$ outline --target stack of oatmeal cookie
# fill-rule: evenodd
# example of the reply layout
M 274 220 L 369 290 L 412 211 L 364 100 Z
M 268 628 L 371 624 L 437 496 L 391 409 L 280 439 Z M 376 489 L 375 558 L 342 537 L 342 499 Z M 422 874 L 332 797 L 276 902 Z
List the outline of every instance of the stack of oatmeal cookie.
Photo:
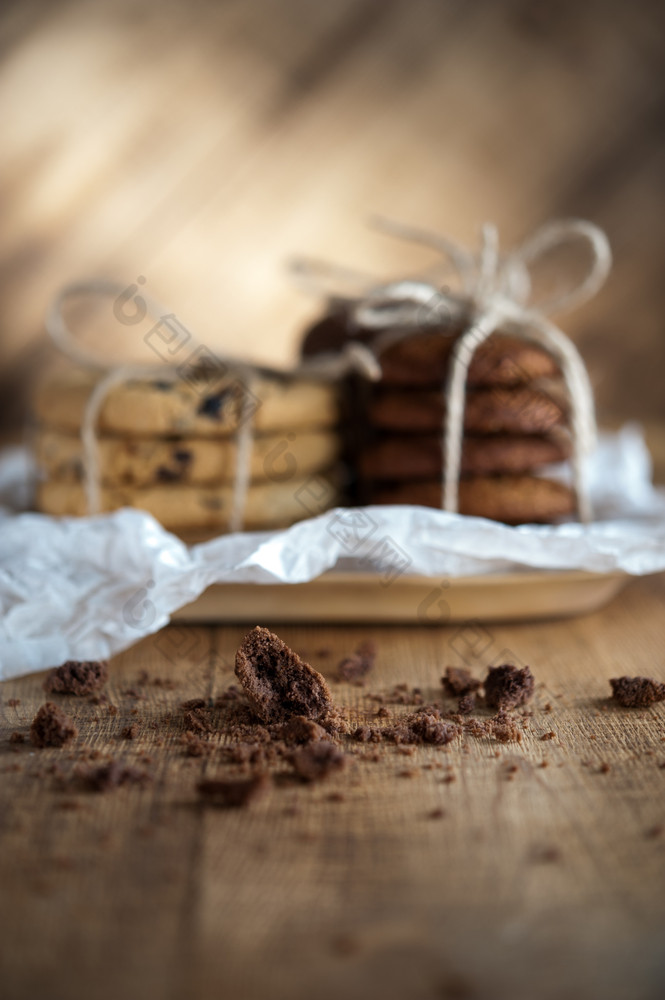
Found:
M 162 381 L 137 379 L 109 388 L 96 421 L 101 511 L 108 511 L 127 506 L 140 508 L 154 515 L 165 527 L 180 534 L 218 532 L 229 528 L 237 468 L 238 433 L 243 421 L 251 421 L 251 449 L 248 460 L 249 478 L 242 519 L 244 529 L 280 528 L 325 509 L 338 501 L 334 470 L 339 452 L 337 387 L 300 378 L 261 374 L 248 385 L 240 378 L 229 378 L 214 386 L 205 377 Z M 42 476 L 38 494 L 38 509 L 52 515 L 83 515 L 87 512 L 81 427 L 87 403 L 97 381 L 91 373 L 72 369 L 50 375 L 41 385 L 35 399 L 35 451 Z

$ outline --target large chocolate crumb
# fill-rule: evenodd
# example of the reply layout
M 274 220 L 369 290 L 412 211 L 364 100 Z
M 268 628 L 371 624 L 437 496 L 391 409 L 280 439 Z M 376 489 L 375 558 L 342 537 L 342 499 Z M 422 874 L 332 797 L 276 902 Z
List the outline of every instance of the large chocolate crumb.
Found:
M 311 743 L 295 751 L 289 756 L 289 760 L 297 775 L 303 780 L 310 782 L 324 779 L 331 774 L 344 768 L 347 762 L 347 756 L 332 743 L 328 741 L 321 741 Z
M 444 690 L 447 694 L 453 697 L 460 697 L 471 694 L 479 690 L 482 685 L 481 681 L 473 677 L 469 670 L 459 667 L 448 666 L 445 671 L 445 675 L 441 679 Z
M 30 737 L 33 744 L 38 747 L 62 747 L 79 734 L 77 728 L 69 716 L 52 702 L 46 702 L 39 710 L 33 720 L 30 730 Z
M 508 664 L 490 668 L 484 683 L 486 701 L 489 708 L 500 709 L 510 709 L 523 704 L 533 696 L 535 682 L 529 666 L 520 669 Z
M 651 678 L 623 676 L 609 680 L 612 688 L 612 698 L 624 707 L 637 708 L 646 708 L 658 702 L 665 700 L 665 685 Z
M 313 668 L 298 657 L 279 637 L 262 627 L 255 627 L 245 638 L 236 655 L 235 672 L 256 715 L 266 723 L 284 722 L 294 716 L 301 716 L 320 722 L 331 712 L 333 705 L 329 689 L 323 677 Z
M 367 674 L 373 669 L 376 656 L 376 644 L 370 640 L 366 640 L 357 647 L 354 653 L 340 661 L 337 668 L 337 674 L 338 680 L 353 683 L 362 682 Z
M 197 790 L 202 800 L 212 805 L 224 808 L 238 808 L 245 807 L 265 793 L 270 785 L 270 779 L 267 773 L 260 773 L 249 778 L 231 779 L 210 779 L 199 782 L 197 786 Z
M 108 679 L 108 669 L 106 661 L 68 661 L 49 673 L 44 683 L 44 689 L 49 693 L 66 694 L 78 696 L 84 696 L 92 693 L 102 687 Z

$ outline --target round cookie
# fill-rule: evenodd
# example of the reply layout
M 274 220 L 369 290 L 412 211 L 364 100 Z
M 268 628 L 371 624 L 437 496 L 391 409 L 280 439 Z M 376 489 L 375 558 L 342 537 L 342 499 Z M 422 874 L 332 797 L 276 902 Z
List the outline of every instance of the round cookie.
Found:
M 478 389 L 467 392 L 464 417 L 464 428 L 466 432 L 478 434 L 506 433 L 511 434 L 545 434 L 566 423 L 565 407 L 552 395 L 541 390 L 525 386 L 511 388 L 502 387 Z M 369 404 L 369 421 L 376 428 L 389 431 L 410 432 L 440 431 L 444 419 L 443 397 L 441 392 L 392 390 L 378 392 Z
M 236 473 L 236 444 L 233 438 L 215 440 L 196 438 L 171 439 L 115 437 L 105 436 L 98 439 L 99 468 L 102 484 L 144 486 L 174 482 L 203 484 L 233 481 Z M 250 464 L 251 480 L 276 482 L 331 467 L 339 455 L 339 439 L 334 430 L 277 432 L 253 437 Z M 42 427 L 35 434 L 34 449 L 38 465 L 48 478 L 71 482 L 81 479 L 83 470 L 81 437 Z
M 428 328 L 416 331 L 383 351 L 380 356 L 383 383 L 387 385 L 409 387 L 440 386 L 445 380 L 454 343 L 466 328 L 458 322 L 450 327 Z M 495 332 L 476 350 L 469 369 L 467 382 L 468 386 L 512 386 L 558 375 L 559 369 L 553 358 L 540 346 L 505 333 Z M 304 337 L 301 350 L 304 357 L 339 351 L 351 340 L 369 344 L 382 333 L 354 326 L 347 311 L 339 309 L 330 313 L 309 328 Z
M 168 436 L 225 437 L 235 432 L 247 407 L 252 414 L 256 432 L 284 430 L 330 428 L 338 422 L 337 387 L 331 384 L 296 378 L 282 379 L 257 376 L 249 390 L 241 379 L 235 377 L 224 383 L 180 378 L 176 381 L 134 380 L 113 387 L 103 402 L 97 423 L 98 433 L 150 437 Z M 65 372 L 53 373 L 37 390 L 33 407 L 39 422 L 55 428 L 76 433 L 80 430 L 85 406 L 97 380 L 89 372 L 71 369 Z
M 461 464 L 461 474 L 483 475 L 501 473 L 523 473 L 567 459 L 570 452 L 569 441 L 562 436 L 554 437 L 498 434 L 485 436 L 468 436 L 464 437 Z M 391 436 L 376 442 L 363 450 L 359 457 L 359 473 L 367 479 L 377 481 L 425 480 L 442 474 L 443 464 L 442 442 L 440 435 L 427 434 L 415 436 Z
M 461 514 L 486 518 L 514 525 L 525 523 L 550 523 L 573 514 L 576 508 L 574 492 L 568 487 L 555 481 L 529 476 L 506 476 L 476 477 L 460 481 L 459 487 L 459 510 Z M 412 504 L 440 508 L 442 491 L 440 480 L 426 482 L 405 484 L 394 487 L 376 487 L 371 492 L 369 502 L 377 504 Z
M 467 382 L 468 386 L 515 386 L 529 383 L 537 379 L 556 376 L 559 372 L 556 363 L 546 352 L 534 344 L 503 334 L 492 334 L 476 351 L 469 367 Z M 456 337 L 455 333 L 425 331 L 386 349 L 380 357 L 384 384 L 399 386 L 423 386 L 442 385 L 446 379 Z
M 214 487 L 201 487 L 173 484 L 144 488 L 104 487 L 101 492 L 101 510 L 106 512 L 125 507 L 135 507 L 151 513 L 166 529 L 179 532 L 193 530 L 227 530 L 233 502 L 233 484 L 225 484 Z M 284 482 L 266 482 L 251 485 L 247 490 L 243 530 L 256 530 L 285 527 L 299 520 L 321 513 L 338 502 L 338 490 L 328 475 L 295 478 Z M 37 503 L 39 511 L 56 516 L 85 516 L 87 512 L 85 495 L 82 484 L 48 481 L 38 487 Z

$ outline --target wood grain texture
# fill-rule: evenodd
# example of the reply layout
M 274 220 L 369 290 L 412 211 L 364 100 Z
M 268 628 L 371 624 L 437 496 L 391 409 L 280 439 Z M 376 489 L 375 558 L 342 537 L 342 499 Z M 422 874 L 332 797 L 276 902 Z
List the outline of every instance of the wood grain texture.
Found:
M 0 13 L 0 112 L 3 117 L 3 155 L 0 164 L 3 222 L 0 238 L 1 354 L 6 420 L 19 419 L 9 403 L 43 356 L 42 317 L 52 293 L 71 277 L 105 275 L 128 282 L 143 274 L 149 291 L 163 300 L 211 346 L 280 362 L 294 356 L 299 331 L 318 306 L 294 287 L 284 271 L 288 258 L 307 253 L 387 276 L 428 263 L 429 255 L 366 231 L 363 221 L 370 212 L 384 212 L 473 244 L 484 219 L 495 219 L 508 246 L 552 215 L 590 216 L 608 231 L 616 255 L 613 281 L 596 301 L 565 321 L 589 361 L 602 418 L 664 420 L 662 378 L 665 356 L 662 332 L 663 188 L 665 83 L 662 5 L 651 1 L 592 0 L 545 5 L 529 0 L 465 3 L 454 0 L 339 0 L 324 5 L 307 0 L 96 1 L 13 1 Z
M 663 661 L 665 578 L 634 581 L 607 610 L 577 620 L 518 626 L 434 628 L 282 627 L 281 636 L 326 673 L 362 638 L 375 637 L 380 651 L 374 675 L 365 690 L 334 683 L 334 695 L 361 719 L 377 708 L 363 696 L 401 682 L 421 687 L 426 699 L 440 696 L 438 680 L 446 663 L 465 663 L 481 674 L 489 662 L 530 662 L 538 682 L 532 714 L 519 744 L 500 745 L 486 738 L 403 756 L 393 747 L 383 746 L 378 763 L 356 757 L 349 771 L 315 787 L 276 782 L 267 797 L 244 811 L 201 810 L 195 803 L 194 782 L 225 770 L 218 751 L 203 762 L 182 756 L 177 706 L 184 698 L 215 696 L 231 682 L 233 657 L 243 629 L 170 628 L 113 660 L 107 693 L 118 714 L 80 699 L 59 699 L 76 718 L 81 732 L 73 750 L 39 751 L 7 743 L 11 731 L 25 732 L 43 696 L 40 676 L 6 683 L 0 689 L 0 960 L 3 999 L 18 1000 L 43 994 L 53 998 L 226 997 L 471 998 L 655 1000 L 665 989 L 662 943 L 665 926 L 665 713 L 662 705 L 643 712 L 608 706 L 609 677 L 627 673 L 665 677 Z M 97 794 L 58 789 L 50 765 L 72 769 L 83 745 L 141 764 L 155 775 L 151 786 Z M 120 733 L 134 720 L 141 730 L 136 741 L 121 740 Z

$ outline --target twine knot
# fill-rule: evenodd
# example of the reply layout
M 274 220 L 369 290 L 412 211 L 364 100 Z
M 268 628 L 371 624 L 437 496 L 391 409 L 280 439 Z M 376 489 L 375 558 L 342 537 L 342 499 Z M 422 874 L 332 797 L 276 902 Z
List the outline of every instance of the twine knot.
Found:
M 594 296 L 605 281 L 611 268 L 611 253 L 606 234 L 592 223 L 577 219 L 554 221 L 537 230 L 524 244 L 504 256 L 500 254 L 497 228 L 492 224 L 482 226 L 480 251 L 475 253 L 436 233 L 406 226 L 384 218 L 373 218 L 374 226 L 387 234 L 437 250 L 456 277 L 460 289 L 455 291 L 435 280 L 407 279 L 381 284 L 367 284 L 350 311 L 354 324 L 375 334 L 363 348 L 378 360 L 385 349 L 427 328 L 447 336 L 462 323 L 464 331 L 454 344 L 444 395 L 442 509 L 457 512 L 467 374 L 476 349 L 498 329 L 540 345 L 554 358 L 561 370 L 570 405 L 573 452 L 572 462 L 579 519 L 588 522 L 593 516 L 585 472 L 585 460 L 596 445 L 596 426 L 593 395 L 586 369 L 574 343 L 549 318 L 550 313 L 579 306 Z M 533 300 L 531 269 L 551 251 L 560 249 L 576 239 L 585 242 L 590 252 L 590 265 L 580 281 L 545 298 Z M 308 274 L 305 262 L 298 263 L 299 274 L 316 282 L 326 277 L 325 267 L 317 261 Z M 348 276 L 353 273 L 332 267 L 327 276 Z

